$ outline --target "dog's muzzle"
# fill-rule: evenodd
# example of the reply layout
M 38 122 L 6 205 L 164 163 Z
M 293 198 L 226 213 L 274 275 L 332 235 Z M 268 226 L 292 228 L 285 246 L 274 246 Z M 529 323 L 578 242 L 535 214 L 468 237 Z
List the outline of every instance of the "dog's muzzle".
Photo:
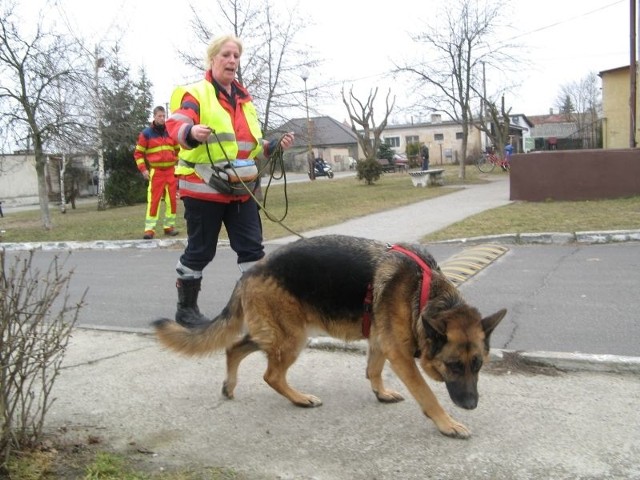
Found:
M 459 407 L 471 410 L 477 407 L 479 396 L 477 390 L 477 384 L 470 385 L 469 382 L 457 381 L 455 382 L 445 382 L 451 400 Z

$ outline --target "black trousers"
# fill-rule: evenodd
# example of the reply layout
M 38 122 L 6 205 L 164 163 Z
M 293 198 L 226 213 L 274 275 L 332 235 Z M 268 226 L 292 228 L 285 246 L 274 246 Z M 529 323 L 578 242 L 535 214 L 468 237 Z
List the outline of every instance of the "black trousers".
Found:
M 181 264 L 195 271 L 202 271 L 215 257 L 219 234 L 223 223 L 227 231 L 231 247 L 236 253 L 238 257 L 238 263 L 257 261 L 265 255 L 262 240 L 262 227 L 257 204 L 253 199 L 243 202 L 238 202 L 227 204 L 207 201 L 186 197 L 183 199 L 184 209 L 184 216 L 187 226 L 188 244 L 180 259 Z

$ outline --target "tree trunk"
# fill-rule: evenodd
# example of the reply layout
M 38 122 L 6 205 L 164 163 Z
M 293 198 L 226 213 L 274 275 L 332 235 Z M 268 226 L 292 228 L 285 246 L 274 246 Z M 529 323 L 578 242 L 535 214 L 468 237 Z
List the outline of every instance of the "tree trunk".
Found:
M 66 213 L 66 198 L 65 185 L 65 181 L 64 177 L 66 168 L 66 157 L 64 153 L 61 160 L 59 172 L 60 194 L 60 210 L 62 214 Z
M 45 171 L 46 167 L 46 158 L 43 153 L 41 147 L 36 147 L 35 152 L 38 189 L 38 194 L 40 207 L 42 226 L 47 231 L 52 229 L 52 223 L 49 209 L 48 194 Z

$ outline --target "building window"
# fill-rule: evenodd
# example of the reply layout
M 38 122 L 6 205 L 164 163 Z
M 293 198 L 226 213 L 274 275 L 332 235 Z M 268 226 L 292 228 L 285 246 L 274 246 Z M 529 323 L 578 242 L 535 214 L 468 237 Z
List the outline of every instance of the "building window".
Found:
M 437 141 L 443 141 L 444 139 L 444 134 L 442 133 L 438 133 L 434 134 L 434 140 Z
M 415 135 L 416 136 L 406 136 L 405 140 L 407 145 L 415 144 L 419 144 L 419 136 Z
M 400 137 L 386 137 L 385 140 L 385 144 L 388 145 L 393 148 L 396 148 L 400 146 Z
M 458 140 L 462 140 L 463 138 L 463 132 L 456 132 L 456 139 Z

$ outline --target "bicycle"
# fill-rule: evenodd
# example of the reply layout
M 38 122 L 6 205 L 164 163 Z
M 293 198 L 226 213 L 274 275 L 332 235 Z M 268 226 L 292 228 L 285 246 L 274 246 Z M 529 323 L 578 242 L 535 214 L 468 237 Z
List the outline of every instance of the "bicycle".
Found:
M 504 171 L 509 171 L 510 167 L 510 161 L 506 158 L 500 158 L 497 154 L 493 153 L 483 153 L 476 161 L 476 166 L 480 172 L 485 173 L 491 173 L 497 165 Z

